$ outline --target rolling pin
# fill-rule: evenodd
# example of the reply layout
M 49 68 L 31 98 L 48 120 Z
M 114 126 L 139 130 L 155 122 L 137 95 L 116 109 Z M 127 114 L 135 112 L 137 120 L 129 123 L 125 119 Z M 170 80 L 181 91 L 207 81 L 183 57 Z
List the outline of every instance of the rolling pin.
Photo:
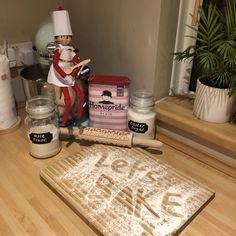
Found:
M 146 147 L 159 148 L 163 146 L 163 143 L 157 140 L 143 139 L 134 136 L 132 133 L 123 131 L 107 129 L 98 128 L 94 127 L 83 127 L 79 128 L 75 128 L 77 129 L 69 128 L 60 128 L 60 133 L 66 135 L 73 135 L 76 139 L 88 141 L 96 142 L 104 144 L 112 144 L 112 145 L 128 147 L 137 146 Z

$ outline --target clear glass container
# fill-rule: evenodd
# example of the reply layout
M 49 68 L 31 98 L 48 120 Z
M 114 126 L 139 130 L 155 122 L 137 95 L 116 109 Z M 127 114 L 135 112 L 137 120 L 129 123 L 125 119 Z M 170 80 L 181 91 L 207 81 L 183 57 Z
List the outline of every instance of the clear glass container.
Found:
M 26 123 L 28 127 L 28 135 L 30 154 L 37 158 L 47 158 L 56 155 L 60 151 L 61 147 L 59 137 L 59 130 L 57 114 L 55 110 L 55 103 L 49 97 L 45 96 L 37 96 L 29 99 L 26 103 L 26 113 L 27 111 Z
M 130 100 L 130 105 L 128 109 L 128 131 L 133 133 L 135 137 L 136 136 L 140 138 L 154 139 L 155 135 L 155 120 L 156 114 L 154 111 L 154 102 L 152 93 L 145 91 L 138 91 L 140 92 L 135 92 L 131 95 Z

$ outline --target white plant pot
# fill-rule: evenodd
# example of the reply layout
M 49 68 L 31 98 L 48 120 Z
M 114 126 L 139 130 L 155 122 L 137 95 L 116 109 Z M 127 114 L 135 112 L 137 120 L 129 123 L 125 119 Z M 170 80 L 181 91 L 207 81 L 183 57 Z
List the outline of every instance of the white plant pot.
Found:
M 223 123 L 228 122 L 231 120 L 234 113 L 236 104 L 235 105 L 236 100 L 236 96 L 233 96 L 229 97 L 228 94 L 229 90 L 227 89 L 222 89 L 210 87 L 206 85 L 205 85 L 198 80 L 197 83 L 196 93 L 194 103 L 193 110 L 193 114 L 198 118 L 209 122 L 218 123 Z

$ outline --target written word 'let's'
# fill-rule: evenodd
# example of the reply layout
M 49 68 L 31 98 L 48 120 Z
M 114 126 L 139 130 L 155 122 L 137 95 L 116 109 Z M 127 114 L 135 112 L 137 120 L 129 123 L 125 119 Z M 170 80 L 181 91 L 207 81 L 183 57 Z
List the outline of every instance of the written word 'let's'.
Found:
M 139 219 L 145 219 L 144 212 L 157 221 L 161 222 L 163 213 L 167 214 L 169 217 L 182 218 L 181 210 L 182 206 L 182 198 L 181 194 L 175 192 L 167 191 L 162 194 L 162 199 L 160 199 L 160 207 L 154 207 L 151 200 L 151 199 L 159 195 L 164 190 L 160 189 L 162 184 L 160 179 L 158 170 L 151 168 L 141 160 L 131 161 L 127 159 L 121 158 L 110 159 L 108 154 L 104 154 L 95 164 L 94 168 L 107 170 L 100 175 L 94 183 L 92 188 L 86 193 L 84 192 L 88 201 L 95 205 L 101 205 L 109 202 L 111 204 L 119 205 L 130 215 Z M 120 187 L 116 181 L 116 175 L 126 179 L 127 184 L 120 188 Z M 153 187 L 149 189 L 145 189 L 139 183 L 144 182 L 146 184 Z M 148 221 L 144 223 L 152 232 L 153 226 Z M 137 176 L 141 176 L 139 177 L 137 182 Z M 109 175 L 108 173 L 114 173 Z M 133 183 L 138 182 L 137 184 Z

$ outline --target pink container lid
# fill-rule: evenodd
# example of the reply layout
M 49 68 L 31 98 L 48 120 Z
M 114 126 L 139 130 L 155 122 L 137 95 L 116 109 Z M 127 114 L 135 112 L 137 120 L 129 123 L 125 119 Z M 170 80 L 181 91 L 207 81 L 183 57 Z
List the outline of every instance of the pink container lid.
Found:
M 90 84 L 96 84 L 109 85 L 113 85 L 120 86 L 129 85 L 130 81 L 128 77 L 124 76 L 118 76 L 102 75 L 93 75 L 95 76 L 91 76 L 89 79 Z

